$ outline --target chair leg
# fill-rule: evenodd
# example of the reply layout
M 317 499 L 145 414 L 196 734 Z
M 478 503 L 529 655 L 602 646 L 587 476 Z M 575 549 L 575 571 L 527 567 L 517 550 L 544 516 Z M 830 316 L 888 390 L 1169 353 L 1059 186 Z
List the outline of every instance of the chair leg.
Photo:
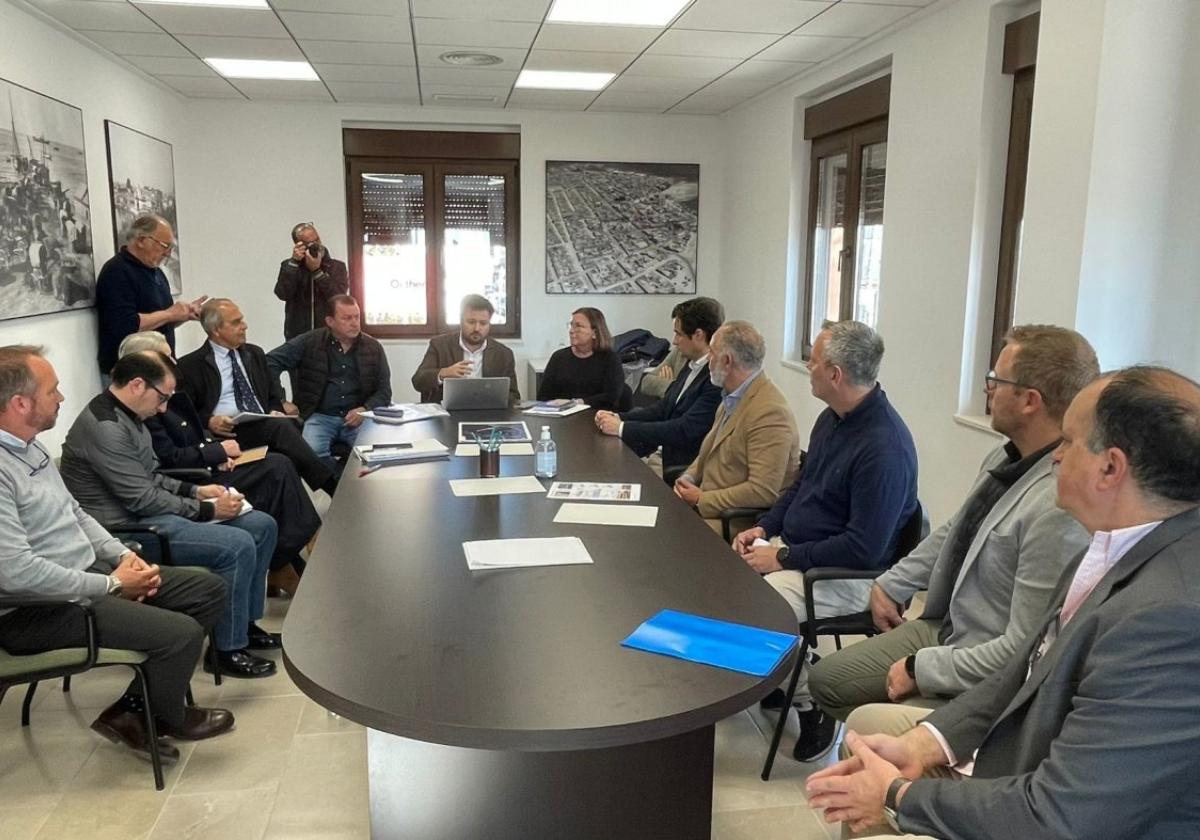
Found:
M 210 631 L 208 641 L 208 649 L 207 654 L 208 662 L 213 674 L 215 685 L 220 686 L 222 683 L 222 678 L 217 657 L 217 651 L 215 643 L 215 631 Z
M 158 748 L 157 731 L 149 691 L 148 681 L 143 667 L 135 664 L 133 668 L 137 677 L 142 693 L 147 737 L 153 770 L 156 790 L 161 791 L 165 788 L 165 783 L 161 759 Z
M 71 674 L 63 677 L 62 691 L 69 694 L 71 686 Z
M 773 765 L 795 694 L 799 678 L 806 660 L 809 645 L 807 636 L 802 635 L 800 641 L 797 661 L 791 675 L 783 707 L 781 711 L 763 767 L 761 777 L 763 781 L 769 781 Z
M 30 683 L 22 706 L 21 723 L 22 727 L 28 727 L 30 723 L 30 714 L 33 698 L 35 694 L 38 683 L 35 681 Z

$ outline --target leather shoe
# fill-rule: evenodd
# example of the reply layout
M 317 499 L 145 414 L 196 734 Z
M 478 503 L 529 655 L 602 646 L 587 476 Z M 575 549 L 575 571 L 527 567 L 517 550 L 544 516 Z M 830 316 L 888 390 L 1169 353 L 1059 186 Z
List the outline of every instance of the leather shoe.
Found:
M 149 741 L 147 735 L 144 713 L 130 711 L 115 703 L 103 711 L 91 725 L 91 729 L 114 743 L 125 745 L 141 758 L 151 760 Z M 165 764 L 173 763 L 179 759 L 180 754 L 178 749 L 160 738 L 158 742 L 158 750 L 161 762 Z
M 781 688 L 775 688 L 765 697 L 759 701 L 759 708 L 768 711 L 777 711 L 784 707 L 786 699 L 786 694 Z
M 216 657 L 221 674 L 228 676 L 240 678 L 260 678 L 274 675 L 277 667 L 273 661 L 257 657 L 244 650 L 234 651 L 217 651 Z M 206 657 L 204 664 L 205 671 L 212 673 L 211 665 Z
M 207 739 L 234 729 L 234 716 L 230 711 L 218 708 L 207 708 L 195 706 L 186 706 L 184 710 L 184 721 L 178 727 L 161 720 L 157 721 L 158 732 L 163 736 L 178 740 L 195 741 Z
M 256 624 L 252 622 L 248 628 L 248 639 L 247 650 L 270 650 L 279 649 L 282 645 L 281 638 L 281 634 L 267 632 Z
M 267 573 L 267 580 L 268 588 L 274 588 L 285 593 L 290 597 L 294 597 L 300 582 L 300 578 L 295 568 L 290 563 L 278 569 Z
M 800 732 L 793 749 L 793 757 L 796 761 L 803 762 L 813 761 L 826 755 L 834 745 L 839 721 L 816 706 L 808 710 L 799 712 Z

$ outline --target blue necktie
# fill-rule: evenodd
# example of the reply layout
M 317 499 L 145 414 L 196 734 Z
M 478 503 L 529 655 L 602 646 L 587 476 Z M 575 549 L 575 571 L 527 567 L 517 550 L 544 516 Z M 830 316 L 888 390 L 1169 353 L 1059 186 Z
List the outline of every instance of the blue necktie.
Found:
M 242 370 L 234 350 L 228 351 L 233 383 L 235 403 L 239 411 L 262 413 L 262 409 L 245 375 Z

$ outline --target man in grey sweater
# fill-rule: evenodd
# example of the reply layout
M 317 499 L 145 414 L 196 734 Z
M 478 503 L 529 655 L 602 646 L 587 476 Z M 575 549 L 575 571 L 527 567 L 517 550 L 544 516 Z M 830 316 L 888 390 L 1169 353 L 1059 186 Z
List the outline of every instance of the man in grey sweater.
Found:
M 41 602 L 0 611 L 0 647 L 18 655 L 86 645 L 85 628 L 79 610 L 53 600 L 80 597 L 91 599 L 99 645 L 144 652 L 152 707 L 157 717 L 158 735 L 185 740 L 208 738 L 232 729 L 234 720 L 229 711 L 184 705 L 185 693 L 205 636 L 224 608 L 226 586 L 219 577 L 195 570 L 164 568 L 148 564 L 107 532 L 70 497 L 48 452 L 35 440 L 38 433 L 54 427 L 63 398 L 55 372 L 37 346 L 0 346 L 0 598 Z M 150 746 L 143 715 L 144 701 L 136 679 L 118 701 L 103 711 L 91 727 L 109 739 L 147 755 Z M 178 759 L 178 748 L 160 742 L 159 755 L 166 761 Z

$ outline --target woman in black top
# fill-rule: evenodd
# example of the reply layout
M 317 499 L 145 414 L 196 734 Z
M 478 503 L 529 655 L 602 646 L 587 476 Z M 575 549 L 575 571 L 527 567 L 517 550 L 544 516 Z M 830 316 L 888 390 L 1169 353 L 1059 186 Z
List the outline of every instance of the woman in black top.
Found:
M 568 398 L 579 398 L 594 409 L 618 410 L 624 384 L 623 370 L 619 358 L 612 348 L 612 338 L 601 311 L 591 307 L 584 307 L 574 311 L 569 327 L 569 347 L 558 349 L 548 360 L 537 395 L 539 401 Z

